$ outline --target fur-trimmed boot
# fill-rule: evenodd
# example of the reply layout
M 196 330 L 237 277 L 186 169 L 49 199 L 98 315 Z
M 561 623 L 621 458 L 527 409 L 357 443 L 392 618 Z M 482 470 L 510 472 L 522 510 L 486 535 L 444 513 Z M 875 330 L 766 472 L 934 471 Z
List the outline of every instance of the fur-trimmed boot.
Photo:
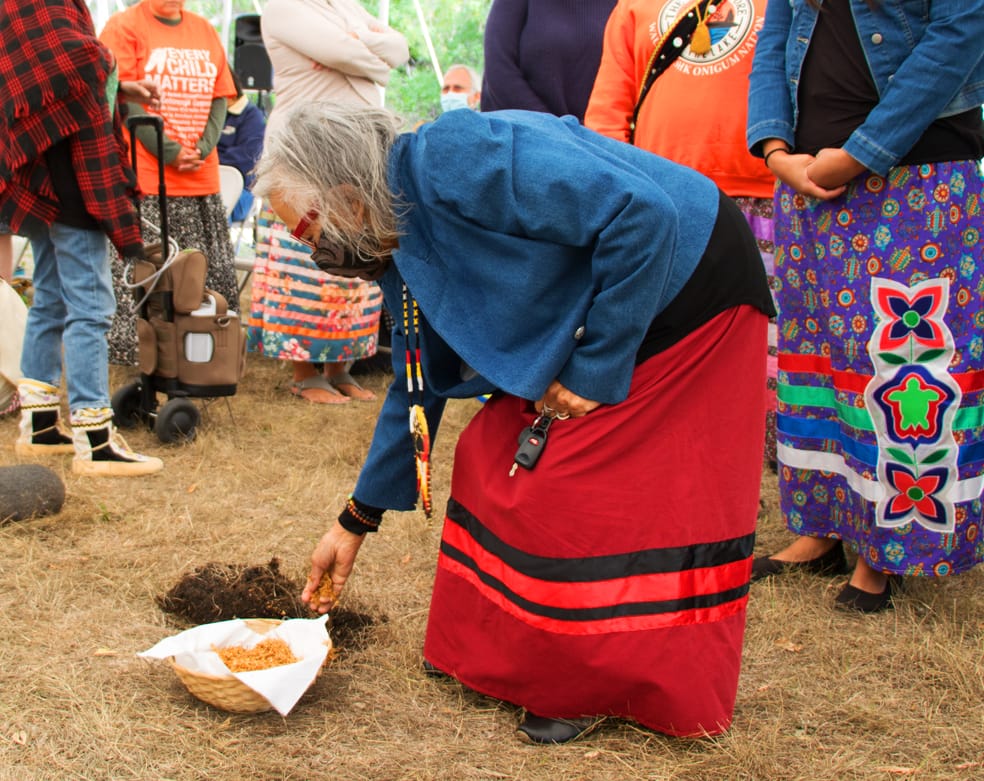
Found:
M 75 474 L 101 476 L 139 476 L 154 473 L 163 469 L 163 462 L 158 458 L 139 454 L 132 451 L 113 425 L 113 412 L 111 408 L 92 409 L 86 408 L 72 412 L 71 420 L 75 452 L 72 469 Z
M 21 402 L 21 414 L 19 428 L 19 436 L 15 444 L 15 453 L 20 456 L 31 456 L 73 453 L 74 449 L 72 437 L 62 424 L 59 417 L 60 409 L 59 388 L 40 381 L 24 378 L 18 384 L 18 392 Z

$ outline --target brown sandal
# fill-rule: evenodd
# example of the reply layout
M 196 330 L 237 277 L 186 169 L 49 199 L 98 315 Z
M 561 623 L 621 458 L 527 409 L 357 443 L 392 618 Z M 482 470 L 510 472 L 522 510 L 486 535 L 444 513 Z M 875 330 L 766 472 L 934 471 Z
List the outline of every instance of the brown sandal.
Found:
M 316 374 L 301 380 L 295 380 L 290 387 L 292 394 L 311 403 L 328 404 L 340 404 L 349 402 L 349 397 L 341 392 L 324 376 Z M 331 400 L 317 400 L 304 395 L 306 390 L 322 390 L 327 392 L 332 396 Z
M 359 401 L 374 401 L 376 396 L 373 392 L 369 391 L 359 384 L 351 375 L 347 370 L 325 378 L 336 391 L 349 398 Z M 352 386 L 358 390 L 371 395 L 367 397 L 358 396 L 345 391 L 343 386 Z

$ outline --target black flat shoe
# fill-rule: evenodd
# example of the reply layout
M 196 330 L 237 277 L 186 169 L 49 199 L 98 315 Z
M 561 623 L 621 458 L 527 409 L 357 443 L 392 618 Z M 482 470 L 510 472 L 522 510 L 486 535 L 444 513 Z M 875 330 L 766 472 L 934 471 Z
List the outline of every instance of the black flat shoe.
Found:
M 427 660 L 425 658 L 422 663 L 422 669 L 427 676 L 436 678 L 449 677 L 446 673 L 438 668 Z
M 843 609 L 868 614 L 881 612 L 891 607 L 893 593 L 898 587 L 895 576 L 889 576 L 883 591 L 879 593 L 868 592 L 853 586 L 847 583 L 835 599 L 836 604 Z
M 753 582 L 768 577 L 777 576 L 794 571 L 800 571 L 812 574 L 829 576 L 846 574 L 849 570 L 842 541 L 837 540 L 833 547 L 819 557 L 805 561 L 782 561 L 768 557 L 760 557 L 753 560 L 752 572 L 750 580 Z
M 587 734 L 597 725 L 598 721 L 593 719 L 566 719 L 541 717 L 527 712 L 523 721 L 517 728 L 520 739 L 528 743 L 541 744 L 559 744 L 569 742 Z

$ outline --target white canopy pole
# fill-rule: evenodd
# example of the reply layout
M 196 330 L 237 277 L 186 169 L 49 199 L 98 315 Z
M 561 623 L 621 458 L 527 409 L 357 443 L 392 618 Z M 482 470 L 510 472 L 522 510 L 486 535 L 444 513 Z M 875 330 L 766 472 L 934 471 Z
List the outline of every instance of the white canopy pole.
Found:
M 439 87 L 443 86 L 443 73 L 436 54 L 429 31 L 429 28 L 423 13 L 421 5 L 419 0 L 414 0 L 414 5 L 416 13 L 425 41 Z
M 232 13 L 232 0 L 224 0 L 220 36 L 223 46 L 226 51 L 227 59 L 229 51 L 229 37 Z
M 389 0 L 380 0 L 378 15 L 377 17 L 383 24 L 388 26 L 390 5 Z M 378 86 L 378 90 L 380 95 L 380 101 L 382 105 L 385 105 L 385 88 L 382 86 Z
M 108 19 L 109 13 L 108 4 L 107 0 L 97 0 L 96 5 L 95 24 L 97 31 L 100 31 Z
M 110 14 L 108 4 L 108 0 L 95 0 L 95 3 L 90 2 L 87 4 L 94 7 L 90 9 L 93 19 L 95 29 L 98 35 L 104 26 Z
M 89 8 L 92 16 L 95 29 L 98 35 L 105 25 L 110 15 L 115 12 L 125 10 L 126 7 L 122 0 L 115 0 L 114 5 L 115 7 L 111 12 L 110 7 L 110 0 L 86 0 L 86 4 Z

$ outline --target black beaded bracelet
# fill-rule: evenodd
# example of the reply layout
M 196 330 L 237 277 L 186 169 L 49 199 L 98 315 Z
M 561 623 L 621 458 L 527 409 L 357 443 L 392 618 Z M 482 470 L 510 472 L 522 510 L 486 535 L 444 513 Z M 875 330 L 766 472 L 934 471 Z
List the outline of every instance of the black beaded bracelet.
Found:
M 770 156 L 780 151 L 784 152 L 788 154 L 792 151 L 789 147 L 776 147 L 765 154 L 763 160 L 764 164 L 768 167 L 768 163 Z
M 359 535 L 377 531 L 385 510 L 366 505 L 350 497 L 345 507 L 338 517 L 338 521 L 346 530 Z

